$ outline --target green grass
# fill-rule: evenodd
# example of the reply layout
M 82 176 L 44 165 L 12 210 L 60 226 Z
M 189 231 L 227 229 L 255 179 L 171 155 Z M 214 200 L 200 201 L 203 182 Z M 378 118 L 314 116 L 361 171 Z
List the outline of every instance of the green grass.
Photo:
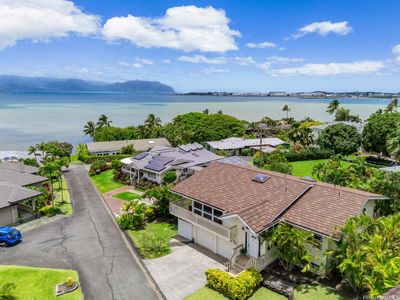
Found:
M 105 193 L 122 187 L 125 186 L 113 180 L 113 170 L 108 170 L 99 174 L 92 176 L 91 177 L 97 188 L 101 193 Z
M 75 300 L 82 300 L 83 298 L 82 292 L 80 288 L 71 293 L 56 297 L 55 294 L 55 285 L 66 281 L 68 277 L 72 277 L 75 280 L 79 280 L 77 272 L 73 270 L 51 269 L 14 266 L 0 266 L 0 285 L 7 282 L 13 282 L 16 286 L 16 287 L 13 293 L 16 299 L 25 299 L 29 300 L 33 299 L 38 300 L 42 299 Z
M 123 193 L 114 194 L 113 197 L 122 200 L 127 201 L 131 201 L 136 199 L 140 199 L 142 197 L 138 194 L 137 194 L 129 192 L 121 192 Z
M 81 163 L 78 158 L 79 156 L 78 154 L 74 154 L 70 156 L 70 162 L 73 164 L 77 163 Z
M 62 179 L 62 190 L 58 182 L 54 183 L 54 187 L 56 198 L 55 203 L 54 203 L 56 207 L 58 207 L 68 216 L 72 215 L 73 211 L 71 203 L 70 196 L 68 188 L 67 183 L 64 177 Z
M 304 177 L 308 176 L 313 177 L 312 173 L 313 167 L 321 163 L 327 162 L 329 160 L 327 159 L 319 159 L 321 160 L 317 160 L 297 161 L 289 163 L 293 166 L 293 169 L 292 174 L 295 176 Z M 351 163 L 344 161 L 343 162 L 344 166 L 348 167 L 349 165 L 350 167 Z
M 185 300 L 201 300 L 205 299 L 210 300 L 223 300 L 227 299 L 226 297 L 219 293 L 207 287 L 206 287 L 199 290 L 193 294 L 185 298 Z M 263 287 L 259 289 L 248 299 L 251 300 L 286 300 L 287 298 L 274 292 Z
M 145 229 L 139 230 L 129 230 L 129 234 L 139 249 L 146 258 L 155 258 L 167 255 L 172 251 L 169 246 L 169 242 L 171 238 L 177 235 L 177 227 L 175 224 L 165 223 L 147 223 Z M 165 246 L 163 250 L 158 252 L 152 252 L 148 253 L 144 250 L 143 245 L 139 237 L 146 233 L 151 233 L 163 239 L 165 243 Z
M 327 287 L 319 285 L 301 285 L 296 288 L 296 290 L 294 296 L 294 300 L 311 300 L 315 299 L 322 300 L 349 300 L 349 298 L 347 298 L 338 294 L 338 293 L 331 289 Z

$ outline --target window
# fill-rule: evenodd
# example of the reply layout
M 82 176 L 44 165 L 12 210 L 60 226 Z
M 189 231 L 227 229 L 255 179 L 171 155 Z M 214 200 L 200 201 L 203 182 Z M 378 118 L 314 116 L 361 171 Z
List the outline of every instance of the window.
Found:
M 218 217 L 222 216 L 223 213 L 221 213 L 223 212 L 216 209 L 214 209 L 214 216 Z
M 197 202 L 194 202 L 194 207 L 198 209 L 202 210 L 202 204 Z
M 205 213 L 203 213 L 203 217 L 208 218 L 206 219 L 212 220 L 212 215 Z
M 316 248 L 317 248 L 321 249 L 323 240 L 323 236 L 322 236 L 318 234 L 314 234 L 314 238 L 316 242 Z
M 215 222 L 222 225 L 223 221 L 222 223 L 222 220 L 216 217 L 214 217 L 214 222 Z
M 204 212 L 211 214 L 212 214 L 212 208 L 210 206 L 204 205 L 203 208 Z

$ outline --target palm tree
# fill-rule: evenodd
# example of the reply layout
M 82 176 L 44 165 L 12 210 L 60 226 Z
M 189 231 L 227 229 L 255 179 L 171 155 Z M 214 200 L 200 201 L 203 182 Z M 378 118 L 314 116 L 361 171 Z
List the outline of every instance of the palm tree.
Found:
M 217 113 L 218 114 L 223 114 L 223 111 L 222 110 L 218 110 Z
M 45 163 L 39 170 L 39 174 L 50 179 L 51 190 L 52 194 L 52 205 L 54 206 L 53 184 L 54 180 L 56 180 L 60 177 L 62 173 L 60 164 L 54 161 L 52 161 Z
M 283 112 L 286 112 L 286 119 L 288 119 L 288 114 L 291 110 L 289 106 L 288 105 L 284 105 L 282 109 Z
M 36 147 L 34 146 L 29 146 L 28 150 L 28 154 L 30 155 L 35 153 L 36 151 Z
M 400 158 L 400 128 L 399 128 L 392 138 L 389 139 L 387 143 L 387 148 L 389 153 L 399 160 Z
M 44 153 L 46 150 L 47 144 L 42 141 L 41 143 L 37 144 L 35 145 L 37 146 L 35 146 L 37 150 L 41 151 L 42 157 L 44 157 Z
M 92 121 L 88 121 L 86 125 L 85 124 L 83 132 L 86 134 L 84 135 L 88 135 L 93 139 L 96 129 L 96 124 Z
M 106 127 L 110 127 L 112 125 L 110 125 L 112 121 L 108 120 L 108 117 L 104 114 L 102 114 L 99 118 L 97 124 L 99 128 L 104 127 L 102 126 Z
M 333 99 L 335 100 L 332 100 L 328 106 L 328 107 L 326 111 L 328 113 L 332 115 L 339 107 L 340 103 L 337 99 Z
M 144 123 L 148 130 L 149 130 L 152 134 L 156 128 L 160 128 L 161 126 L 161 119 L 153 114 L 149 114 L 147 118 Z
M 398 104 L 398 99 L 396 98 L 394 98 L 387 106 L 385 109 L 385 112 L 397 112 Z
M 209 114 L 209 109 L 206 108 L 203 112 L 203 114 Z

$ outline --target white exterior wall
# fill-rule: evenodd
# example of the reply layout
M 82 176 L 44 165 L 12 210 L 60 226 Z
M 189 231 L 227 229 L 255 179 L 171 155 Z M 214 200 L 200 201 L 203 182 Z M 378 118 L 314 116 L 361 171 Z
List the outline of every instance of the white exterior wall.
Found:
M 364 207 L 360 212 L 359 214 L 361 214 L 363 213 L 371 217 L 375 216 L 374 215 L 375 205 L 376 204 L 375 200 L 369 200 Z

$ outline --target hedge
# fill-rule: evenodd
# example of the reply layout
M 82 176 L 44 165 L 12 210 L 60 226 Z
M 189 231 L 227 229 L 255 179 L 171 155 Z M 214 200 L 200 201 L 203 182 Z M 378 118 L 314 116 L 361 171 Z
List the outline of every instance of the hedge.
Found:
M 334 155 L 334 151 L 330 149 L 322 149 L 314 147 L 312 147 L 299 152 L 295 152 L 291 151 L 289 152 L 283 153 L 286 159 L 290 162 L 299 161 L 310 160 L 327 159 L 333 156 Z
M 132 155 L 106 155 L 102 156 L 90 155 L 82 155 L 80 154 L 78 158 L 78 159 L 84 163 L 89 164 L 93 163 L 95 161 L 101 161 L 105 163 L 110 163 L 114 160 L 120 160 L 124 158 L 132 157 Z
M 235 300 L 244 300 L 250 297 L 254 293 L 256 289 L 262 281 L 262 275 L 255 269 L 249 269 L 244 271 L 240 273 L 236 276 L 233 276 L 226 272 L 219 269 L 210 269 L 205 272 L 207 279 L 207 285 L 211 288 L 217 291 L 225 296 L 230 299 Z

